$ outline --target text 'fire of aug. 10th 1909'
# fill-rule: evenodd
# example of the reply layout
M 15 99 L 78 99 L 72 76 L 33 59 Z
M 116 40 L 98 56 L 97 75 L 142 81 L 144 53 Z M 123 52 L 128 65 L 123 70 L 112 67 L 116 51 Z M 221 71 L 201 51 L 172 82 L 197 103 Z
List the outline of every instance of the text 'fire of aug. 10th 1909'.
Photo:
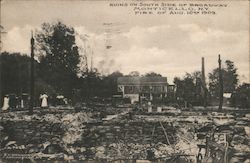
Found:
M 130 8 L 132 12 L 136 15 L 187 15 L 214 15 L 218 13 L 220 8 L 224 8 L 228 7 L 228 5 L 223 3 L 205 3 L 207 4 L 201 3 L 184 3 L 174 2 L 169 3 L 163 2 L 125 2 L 121 3 L 117 2 L 108 3 L 110 7 L 123 7 Z

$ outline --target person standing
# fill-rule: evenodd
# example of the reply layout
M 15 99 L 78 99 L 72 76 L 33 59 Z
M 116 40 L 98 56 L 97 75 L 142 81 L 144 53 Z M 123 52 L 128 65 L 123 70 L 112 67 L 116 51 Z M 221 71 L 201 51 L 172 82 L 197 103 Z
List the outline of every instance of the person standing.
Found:
M 24 101 L 22 97 L 20 99 L 20 108 L 23 109 L 24 107 Z
M 41 107 L 43 108 L 47 108 L 48 106 L 48 99 L 47 101 L 48 97 L 46 94 L 44 94 L 40 96 L 41 102 Z
M 4 98 L 2 110 L 5 111 L 7 111 L 9 108 L 9 97 L 7 94 Z

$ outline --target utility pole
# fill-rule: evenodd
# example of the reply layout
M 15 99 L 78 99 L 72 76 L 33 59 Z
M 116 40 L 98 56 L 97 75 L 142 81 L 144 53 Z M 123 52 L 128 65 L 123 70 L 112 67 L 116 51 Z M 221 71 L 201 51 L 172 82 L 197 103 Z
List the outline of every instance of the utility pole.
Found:
M 93 72 L 93 50 L 91 48 L 91 62 L 90 71 Z
M 34 100 L 34 41 L 35 41 L 33 37 L 33 33 L 32 31 L 31 42 L 31 53 L 30 68 L 31 66 L 30 73 L 30 97 L 29 110 L 29 114 L 33 114 Z
M 2 83 L 3 85 L 2 80 L 3 80 L 2 77 L 2 63 L 0 59 L 0 108 L 2 104 L 2 100 L 4 95 L 3 92 L 4 94 L 3 87 Z M 4 31 L 4 27 L 0 25 L 0 51 L 2 54 L 2 49 L 3 45 L 2 40 L 2 35 L 7 33 L 8 32 Z
M 221 63 L 221 59 L 219 54 L 218 58 L 219 70 L 219 106 L 218 110 L 221 111 L 222 110 L 223 98 L 223 81 L 222 76 Z

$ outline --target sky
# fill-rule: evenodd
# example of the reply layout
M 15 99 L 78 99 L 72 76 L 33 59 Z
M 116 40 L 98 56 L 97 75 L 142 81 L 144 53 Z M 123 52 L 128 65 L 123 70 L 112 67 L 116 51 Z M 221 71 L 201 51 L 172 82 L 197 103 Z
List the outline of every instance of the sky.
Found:
M 77 45 L 81 47 L 86 47 L 90 66 L 90 59 L 92 54 L 93 58 L 93 67 L 96 67 L 103 74 L 111 73 L 116 70 L 126 74 L 132 71 L 138 71 L 142 74 L 149 72 L 157 72 L 168 78 L 169 83 L 172 83 L 174 77 L 183 77 L 186 72 L 190 73 L 201 69 L 201 57 L 205 57 L 205 69 L 206 75 L 218 66 L 218 54 L 220 54 L 223 62 L 228 59 L 233 61 L 238 70 L 240 82 L 249 82 L 249 1 L 245 0 L 237 1 L 187 1 L 143 1 L 115 0 L 111 1 L 97 0 L 93 1 L 83 0 L 51 0 L 53 1 L 45 0 L 40 1 L 36 0 L 1 0 L 1 23 L 6 33 L 1 35 L 2 45 L 2 51 L 15 52 L 20 52 L 26 54 L 30 54 L 30 40 L 31 30 L 36 31 L 40 30 L 41 24 L 45 22 L 52 23 L 57 21 L 61 21 L 65 24 L 74 28 L 77 34 L 76 41 Z M 123 4 L 135 3 L 144 5 L 152 3 L 176 4 L 179 10 L 179 4 L 194 4 L 205 5 L 203 4 L 215 5 L 222 4 L 227 7 L 210 7 L 209 11 L 215 11 L 216 14 L 203 15 L 201 14 L 194 15 L 168 14 L 135 14 L 133 6 L 119 6 L 113 7 L 109 4 Z M 87 35 L 87 40 L 85 44 L 81 37 Z M 83 56 L 83 50 L 79 53 Z

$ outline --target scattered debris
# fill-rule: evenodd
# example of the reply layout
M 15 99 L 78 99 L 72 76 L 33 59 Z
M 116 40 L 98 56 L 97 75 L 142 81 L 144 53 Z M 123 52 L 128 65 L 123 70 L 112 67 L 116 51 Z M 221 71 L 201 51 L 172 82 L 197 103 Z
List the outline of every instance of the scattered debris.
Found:
M 0 134 L 1 152 L 0 157 L 4 160 L 18 159 L 29 160 L 62 160 L 66 161 L 77 160 L 101 160 L 105 161 L 126 160 L 160 160 L 168 162 L 174 160 L 178 160 L 182 162 L 194 162 L 201 158 L 209 160 L 206 153 L 207 148 L 212 151 L 219 150 L 218 155 L 224 155 L 222 151 L 227 150 L 228 155 L 227 160 L 249 160 L 250 146 L 249 139 L 246 128 L 250 124 L 248 120 L 241 118 L 233 119 L 238 123 L 225 123 L 222 125 L 215 124 L 212 120 L 211 114 L 205 114 L 200 112 L 182 111 L 177 114 L 170 114 L 163 109 L 168 107 L 163 106 L 161 112 L 153 113 L 148 113 L 138 109 L 124 108 L 114 108 L 110 106 L 105 107 L 101 105 L 92 107 L 79 105 L 78 110 L 57 108 L 57 107 L 40 110 L 34 110 L 35 115 L 28 115 L 23 111 L 0 113 Z

